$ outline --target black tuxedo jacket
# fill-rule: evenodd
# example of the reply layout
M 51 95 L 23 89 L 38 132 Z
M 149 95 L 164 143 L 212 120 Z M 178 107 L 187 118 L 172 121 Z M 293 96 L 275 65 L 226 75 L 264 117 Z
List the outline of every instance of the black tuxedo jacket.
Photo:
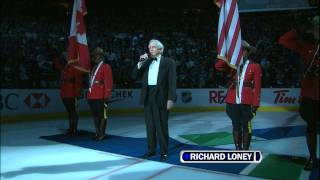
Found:
M 168 100 L 172 100 L 174 103 L 176 100 L 176 65 L 174 60 L 170 58 L 167 58 L 162 56 L 160 62 L 159 70 L 157 79 L 156 94 L 156 99 L 159 107 L 164 108 L 166 108 L 167 102 Z M 149 58 L 144 62 L 143 63 L 140 69 L 138 69 L 137 64 L 135 67 L 133 73 L 133 78 L 136 79 L 140 77 L 142 77 L 142 86 L 140 99 L 140 103 L 144 105 L 148 91 L 148 76 L 149 66 L 154 59 Z

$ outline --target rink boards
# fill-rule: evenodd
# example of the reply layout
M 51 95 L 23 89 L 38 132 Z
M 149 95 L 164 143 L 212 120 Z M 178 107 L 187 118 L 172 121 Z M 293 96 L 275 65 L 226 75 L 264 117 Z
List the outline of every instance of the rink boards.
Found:
M 58 89 L 1 89 L 1 102 L 0 106 L 2 119 L 4 119 L 16 116 L 33 115 L 38 115 L 42 116 L 49 115 L 57 116 L 65 114 L 65 109 L 62 103 Z M 225 97 L 228 89 L 177 89 L 177 102 L 173 111 L 178 112 L 194 112 L 220 110 L 224 110 L 225 104 Z M 280 111 L 297 110 L 298 105 L 300 89 L 296 88 L 271 88 L 266 89 L 262 89 L 260 111 Z M 137 112 L 142 112 L 143 106 L 139 104 L 140 93 L 140 89 L 116 89 L 112 92 L 112 96 L 109 100 L 109 110 L 113 113 L 123 114 Z M 85 96 L 86 92 L 84 90 L 78 102 L 78 109 L 82 115 L 88 114 L 89 108 Z

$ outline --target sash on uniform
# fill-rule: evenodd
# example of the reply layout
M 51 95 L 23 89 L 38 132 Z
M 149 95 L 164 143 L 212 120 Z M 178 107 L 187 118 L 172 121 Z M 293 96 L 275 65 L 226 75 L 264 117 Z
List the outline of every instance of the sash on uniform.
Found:
M 236 104 L 241 104 L 242 96 L 242 92 L 244 79 L 248 65 L 250 61 L 248 60 L 246 60 L 246 61 L 242 69 L 242 71 L 239 65 L 237 68 L 237 77 L 236 94 Z
M 95 77 L 100 67 L 103 63 L 103 61 L 101 61 L 98 65 L 96 69 L 95 70 L 93 75 L 91 75 L 90 82 L 89 92 L 91 92 L 91 88 L 93 84 Z
M 303 78 L 305 78 L 311 69 L 315 61 L 316 61 L 319 50 L 320 44 L 318 44 L 317 48 L 313 56 L 313 59 L 312 60 L 308 65 L 303 74 Z

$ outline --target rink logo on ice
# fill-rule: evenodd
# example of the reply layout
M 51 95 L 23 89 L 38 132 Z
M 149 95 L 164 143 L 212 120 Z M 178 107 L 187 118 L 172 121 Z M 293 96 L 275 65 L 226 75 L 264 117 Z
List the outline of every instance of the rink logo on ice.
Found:
M 184 103 L 190 103 L 192 100 L 192 92 L 190 91 L 183 91 L 181 94 L 181 101 Z
M 25 104 L 30 108 L 35 109 L 41 109 L 47 107 L 50 101 L 50 99 L 46 94 L 40 93 L 32 93 L 28 95 L 24 100 Z
M 198 150 L 200 151 L 190 150 L 180 151 L 180 162 L 183 163 L 260 163 L 262 158 L 262 155 L 260 151 L 204 151 Z

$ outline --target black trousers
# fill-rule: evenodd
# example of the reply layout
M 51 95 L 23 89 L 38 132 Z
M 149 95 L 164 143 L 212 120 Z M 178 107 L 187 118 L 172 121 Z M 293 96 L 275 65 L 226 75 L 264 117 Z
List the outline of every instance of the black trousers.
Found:
M 319 113 L 320 105 L 320 101 L 318 100 L 314 100 L 304 97 L 303 97 L 300 105 L 299 112 L 302 118 L 306 121 L 307 125 L 307 132 L 310 133 L 316 133 L 317 131 L 317 126 L 319 129 L 320 115 L 320 111 Z
M 106 110 L 105 105 L 104 106 L 105 100 L 103 99 L 89 99 L 88 102 L 89 105 L 94 118 L 95 129 L 96 131 L 96 135 L 99 136 L 105 135 L 106 126 L 107 122 Z
M 316 159 L 317 139 L 317 132 L 319 129 L 320 114 L 319 110 L 320 106 L 319 100 L 314 100 L 304 97 L 302 97 L 301 103 L 300 105 L 299 112 L 301 116 L 306 122 L 307 123 L 306 136 L 307 144 L 310 156 L 310 158 L 315 159 Z
M 242 131 L 251 133 L 252 129 L 251 124 L 251 120 L 253 117 L 252 109 L 250 105 L 242 104 L 227 104 L 226 107 L 226 112 L 229 117 L 232 121 L 233 129 L 235 131 L 242 132 Z
M 156 152 L 157 140 L 158 139 L 160 147 L 160 153 L 163 154 L 167 154 L 168 152 L 168 144 L 169 136 L 168 123 L 168 119 L 169 111 L 165 108 L 161 108 L 159 107 L 155 97 L 156 97 L 156 90 L 155 86 L 148 86 L 147 98 L 145 103 L 144 106 L 144 112 L 146 127 L 147 137 L 148 147 L 148 151 L 151 153 Z
M 63 103 L 66 109 L 68 114 L 69 126 L 69 130 L 74 131 L 78 130 L 77 129 L 78 119 L 78 115 L 76 111 L 76 98 L 74 97 L 75 98 L 69 97 L 71 98 L 62 98 Z

